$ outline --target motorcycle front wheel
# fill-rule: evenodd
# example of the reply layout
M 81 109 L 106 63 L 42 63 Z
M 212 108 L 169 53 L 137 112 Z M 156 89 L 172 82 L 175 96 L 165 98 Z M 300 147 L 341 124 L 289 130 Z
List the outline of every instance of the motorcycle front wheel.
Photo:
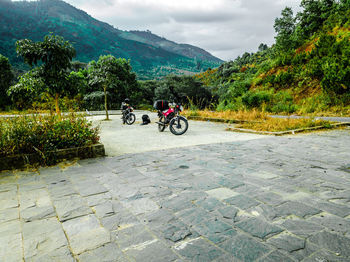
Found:
M 126 115 L 126 122 L 128 125 L 132 125 L 135 121 L 136 120 L 136 116 L 132 113 L 130 113 Z
M 185 117 L 179 116 L 177 116 L 170 121 L 169 128 L 172 134 L 173 133 L 175 135 L 181 135 L 185 133 L 187 131 L 188 127 L 188 121 Z

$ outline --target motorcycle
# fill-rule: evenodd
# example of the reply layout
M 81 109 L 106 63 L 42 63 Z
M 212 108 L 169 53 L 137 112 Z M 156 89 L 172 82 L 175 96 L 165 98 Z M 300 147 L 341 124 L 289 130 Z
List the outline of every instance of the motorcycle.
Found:
M 154 103 L 154 108 L 158 110 L 158 114 L 159 120 L 157 123 L 159 132 L 163 132 L 168 125 L 170 130 L 174 135 L 181 135 L 185 133 L 187 131 L 188 127 L 188 120 L 184 117 L 180 115 L 180 112 L 184 110 L 180 103 L 169 103 L 168 101 L 164 100 L 159 100 Z
M 123 106 L 122 112 L 122 116 L 123 124 L 125 124 L 125 123 L 129 125 L 131 125 L 135 122 L 136 118 L 135 114 L 131 112 L 133 112 L 133 107 L 129 106 L 125 106 L 124 108 Z

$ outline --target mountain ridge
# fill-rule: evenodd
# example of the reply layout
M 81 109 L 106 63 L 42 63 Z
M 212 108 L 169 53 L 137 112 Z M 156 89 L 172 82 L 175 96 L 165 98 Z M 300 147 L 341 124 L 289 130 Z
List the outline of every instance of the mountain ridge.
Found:
M 77 51 L 76 59 L 82 62 L 88 62 L 92 60 L 97 60 L 100 55 L 111 54 L 115 56 L 130 59 L 132 67 L 141 79 L 150 79 L 162 77 L 170 73 L 181 74 L 190 74 L 200 72 L 220 65 L 224 61 L 213 56 L 201 48 L 185 44 L 179 44 L 153 34 L 149 31 L 125 31 L 117 29 L 107 23 L 99 21 L 83 11 L 61 0 L 45 0 L 26 2 L 15 2 L 0 0 L 0 53 L 9 58 L 12 65 L 17 68 L 26 69 L 21 59 L 15 56 L 15 42 L 20 39 L 28 38 L 34 41 L 42 41 L 43 37 L 51 32 L 62 36 L 73 44 Z

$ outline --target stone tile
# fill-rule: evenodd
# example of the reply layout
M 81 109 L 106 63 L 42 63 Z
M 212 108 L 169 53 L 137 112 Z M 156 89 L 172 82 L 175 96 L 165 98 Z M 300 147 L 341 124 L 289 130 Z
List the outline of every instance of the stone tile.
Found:
M 100 185 L 97 181 L 93 181 L 91 178 L 90 180 L 74 184 L 77 191 L 80 195 L 85 197 L 88 196 L 102 194 L 108 192 L 108 191 L 104 186 Z
M 23 261 L 22 238 L 21 232 L 16 234 L 9 234 L 5 235 L 1 234 L 0 239 L 0 258 L 7 262 L 12 262 Z
M 224 186 L 224 187 L 233 189 L 244 185 L 245 184 L 241 181 L 231 177 L 232 176 L 227 176 L 219 178 L 217 183 L 220 185 Z
M 237 235 L 237 231 L 232 228 L 233 227 L 221 221 L 216 219 L 213 219 L 194 226 L 194 229 L 201 235 L 205 237 L 215 244 L 218 244 L 236 235 Z
M 10 209 L 5 209 L 1 211 L 0 212 L 0 226 L 1 224 L 1 223 L 8 222 L 12 220 L 18 220 L 19 218 L 19 212 L 18 208 L 8 208 Z
M 106 202 L 99 204 L 93 207 L 93 209 L 95 212 L 97 217 L 102 218 L 115 214 L 113 207 L 112 201 L 106 201 Z
M 89 215 L 77 218 L 66 221 L 62 225 L 67 235 L 69 242 L 74 254 L 78 255 L 82 253 L 99 247 L 111 241 L 110 233 L 104 228 L 100 226 L 99 222 L 94 215 Z
M 281 226 L 285 228 L 290 232 L 291 232 L 296 235 L 303 237 L 307 237 L 317 233 L 321 231 L 325 228 L 316 223 L 312 223 L 312 218 L 307 220 L 299 219 L 289 219 L 284 221 L 281 225 Z
M 172 196 L 171 196 L 163 200 L 160 204 L 161 207 L 164 207 L 172 211 L 173 212 L 177 212 L 188 208 L 192 208 L 194 206 L 191 201 L 187 198 L 182 196 L 176 195 Z
M 260 262 L 295 262 L 295 260 L 282 253 L 278 251 L 274 251 L 272 252 L 266 256 L 258 260 Z
M 267 243 L 272 245 L 279 249 L 281 249 L 290 252 L 290 253 L 305 248 L 305 239 L 301 238 L 288 234 L 280 234 L 280 235 L 273 237 L 267 240 Z
M 139 199 L 130 201 L 124 201 L 122 202 L 133 214 L 138 215 L 153 212 L 159 209 L 159 206 L 153 201 L 147 198 L 143 198 Z
M 54 203 L 56 210 L 58 216 L 61 222 L 78 217 L 84 216 L 92 213 L 92 209 L 88 207 L 86 202 L 85 201 L 81 196 L 75 195 L 71 195 L 71 196 L 63 198 L 59 200 L 55 200 Z
M 75 260 L 68 247 L 66 246 L 65 246 L 49 252 L 40 252 L 36 255 L 32 257 L 26 259 L 25 261 L 32 262 L 45 262 L 49 261 L 66 262 L 75 262 Z
M 200 200 L 195 204 L 201 207 L 210 212 L 218 209 L 219 208 L 226 206 L 221 202 L 215 198 L 209 197 L 203 200 Z
M 256 195 L 256 199 L 266 204 L 271 205 L 275 205 L 273 206 L 279 205 L 285 202 L 286 202 L 281 195 L 271 192 L 265 192 L 267 193 L 263 193 L 257 196 Z
M 250 234 L 256 237 L 258 237 L 262 239 L 282 232 L 284 230 L 283 229 L 273 224 L 268 223 L 260 219 L 256 218 L 250 218 L 246 220 L 244 220 L 236 224 L 237 227 Z
M 250 176 L 258 177 L 259 178 L 268 180 L 273 179 L 278 177 L 278 175 L 268 172 L 264 171 L 261 171 L 257 172 L 249 173 Z
M 222 248 L 227 252 L 232 255 L 236 258 L 246 262 L 254 261 L 263 256 L 271 251 L 268 247 L 261 243 L 245 235 L 240 234 L 218 245 Z
M 329 251 L 323 250 L 322 250 L 314 253 L 310 256 L 304 259 L 303 262 L 329 262 L 327 261 L 334 262 L 347 262 L 350 260 L 347 258 L 338 256 L 333 253 Z
M 21 216 L 22 219 L 26 222 L 28 222 L 36 220 L 40 220 L 45 218 L 54 217 L 56 216 L 56 213 L 53 207 L 54 206 L 46 206 L 42 207 L 34 206 L 36 207 L 31 207 L 24 210 L 20 212 Z
M 329 229 L 329 231 L 334 231 L 339 233 L 343 235 L 348 234 L 350 234 L 350 220 L 345 219 L 337 216 L 325 213 L 321 213 L 310 218 L 307 220 L 317 224 L 325 227 Z
M 78 256 L 79 262 L 113 262 L 117 262 L 128 261 L 124 256 L 120 249 L 119 248 L 115 243 L 110 243 L 100 247 L 83 253 Z
M 350 258 L 350 239 L 343 236 L 325 231 L 322 231 L 313 236 L 309 238 L 309 241 L 314 244 L 338 254 L 343 257 Z
M 103 226 L 107 229 L 111 231 L 120 229 L 121 228 L 132 226 L 140 223 L 138 219 L 132 214 L 126 210 L 122 210 L 120 211 L 115 213 L 114 215 L 102 218 L 101 222 Z
M 278 216 L 284 216 L 295 215 L 299 217 L 303 217 L 311 216 L 317 214 L 321 212 L 321 210 L 304 204 L 297 202 L 291 201 L 289 201 L 275 208 L 277 212 Z
M 177 261 L 178 257 L 173 251 L 158 240 L 151 240 L 153 241 L 148 241 L 138 245 L 127 248 L 129 249 L 124 250 L 125 254 L 133 261 L 152 262 L 161 262 L 165 261 L 170 262 Z
M 342 205 L 329 202 L 318 201 L 314 201 L 316 202 L 313 202 L 315 207 L 316 207 L 329 213 L 336 215 L 336 216 L 345 217 L 350 215 L 350 206 Z
M 195 262 L 202 262 L 211 261 L 223 255 L 224 253 L 219 249 L 208 242 L 200 238 L 196 238 L 198 239 L 194 239 L 187 242 L 183 242 L 178 245 L 174 247 L 174 250 L 181 255 L 184 259 Z
M 102 204 L 109 200 L 112 200 L 112 196 L 110 192 L 106 192 L 106 193 L 95 195 L 93 195 L 85 197 L 83 198 L 85 199 L 87 203 L 90 207 L 100 205 L 98 204 Z
M 232 190 L 228 188 L 215 188 L 217 189 L 213 189 L 205 192 L 210 196 L 216 198 L 220 200 L 222 200 L 239 195 L 239 193 L 237 193 Z
M 144 227 L 146 226 L 139 224 L 141 225 L 137 225 L 128 227 L 115 231 L 112 232 L 112 236 L 113 240 L 117 242 L 118 245 L 122 250 L 127 248 L 131 246 L 136 246 L 145 242 L 154 240 L 156 238 Z
M 209 219 L 213 216 L 210 212 L 198 207 L 194 208 L 192 208 L 181 211 L 176 213 L 176 216 L 185 223 L 190 226 L 197 225 L 195 224 L 199 224 Z
M 225 198 L 225 202 L 229 204 L 244 210 L 258 205 L 260 204 L 259 202 L 249 197 L 243 195 L 239 195 L 234 197 L 226 199 Z
M 161 237 L 165 239 L 169 240 L 173 242 L 177 242 L 183 240 L 188 237 L 193 235 L 194 230 L 189 228 L 188 226 L 180 221 L 173 221 L 169 223 L 164 225 L 159 225 L 156 230 L 157 231 L 159 232 Z
M 41 256 L 51 254 L 49 253 L 55 252 L 68 246 L 67 240 L 63 231 L 61 225 L 57 220 L 57 218 L 48 218 L 50 219 L 37 220 L 32 222 L 24 223 L 23 226 L 23 242 L 24 256 L 26 261 L 32 259 L 33 261 L 35 257 L 39 259 Z
M 222 218 L 228 220 L 232 223 L 234 222 L 238 212 L 240 211 L 238 209 L 233 207 L 234 206 L 226 206 L 228 207 L 224 207 L 217 210 L 218 212 L 218 214 L 220 214 Z
M 21 223 L 19 219 L 15 219 L 17 220 L 13 220 L 5 222 L 0 224 L 0 236 L 5 236 L 17 234 L 21 232 Z

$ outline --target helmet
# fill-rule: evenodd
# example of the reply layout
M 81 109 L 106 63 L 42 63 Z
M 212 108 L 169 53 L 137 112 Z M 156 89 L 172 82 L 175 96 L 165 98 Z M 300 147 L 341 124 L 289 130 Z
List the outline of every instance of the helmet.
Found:
M 129 103 L 131 101 L 127 98 L 125 98 L 124 102 L 127 103 Z

